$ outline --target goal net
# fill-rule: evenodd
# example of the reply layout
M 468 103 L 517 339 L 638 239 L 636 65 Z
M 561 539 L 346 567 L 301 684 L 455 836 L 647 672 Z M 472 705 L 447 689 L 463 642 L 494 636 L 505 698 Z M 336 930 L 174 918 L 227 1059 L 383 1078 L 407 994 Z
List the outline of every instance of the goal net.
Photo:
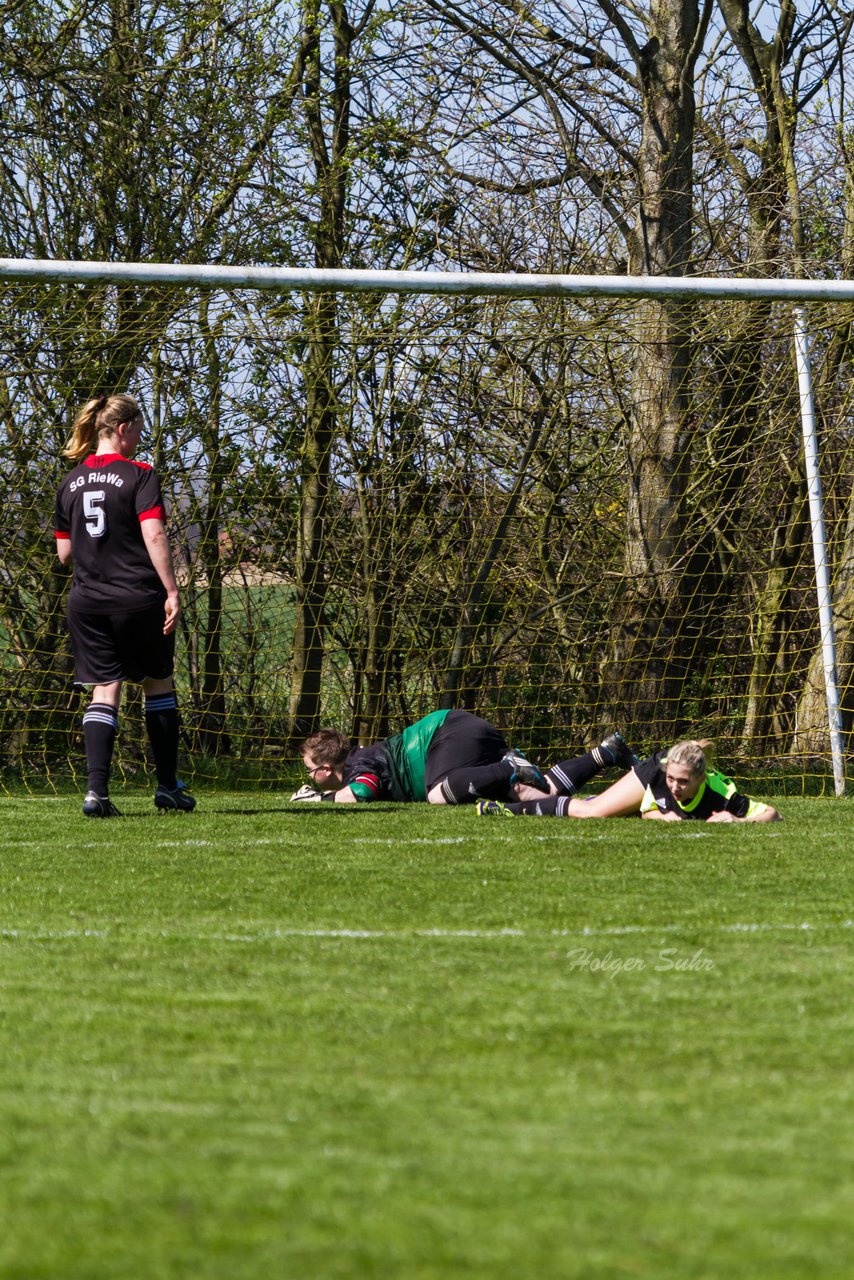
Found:
M 713 739 L 723 767 L 767 775 L 768 786 L 802 788 L 830 776 L 830 736 L 790 303 L 759 297 L 486 296 L 414 292 L 305 290 L 46 278 L 12 279 L 0 274 L 0 435 L 5 463 L 0 480 L 2 698 L 0 702 L 0 764 L 5 785 L 58 786 L 81 766 L 81 694 L 73 689 L 63 609 L 70 579 L 55 557 L 52 524 L 55 490 L 68 464 L 59 456 L 76 409 L 94 393 L 128 390 L 145 406 L 146 437 L 140 456 L 156 465 L 167 497 L 183 602 L 176 672 L 190 777 L 256 783 L 290 777 L 302 735 L 321 724 L 334 724 L 362 740 L 380 738 L 441 705 L 475 709 L 539 759 L 564 758 L 619 727 L 640 752 L 685 736 Z M 842 727 L 854 708 L 854 464 L 851 303 L 821 302 L 809 312 L 828 559 L 832 575 Z M 128 688 L 117 756 L 126 781 L 144 774 L 139 694 Z

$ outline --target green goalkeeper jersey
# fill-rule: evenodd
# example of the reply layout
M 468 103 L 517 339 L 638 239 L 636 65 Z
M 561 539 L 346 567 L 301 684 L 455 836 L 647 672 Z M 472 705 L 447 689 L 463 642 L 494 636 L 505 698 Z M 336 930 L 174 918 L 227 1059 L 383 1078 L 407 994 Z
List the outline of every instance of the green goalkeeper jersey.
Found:
M 434 736 L 449 714 L 449 710 L 439 710 L 429 714 L 397 734 L 383 741 L 364 748 L 355 748 L 346 758 L 343 771 L 343 785 L 349 786 L 359 801 L 390 800 L 401 802 L 426 801 L 425 768 L 428 752 Z

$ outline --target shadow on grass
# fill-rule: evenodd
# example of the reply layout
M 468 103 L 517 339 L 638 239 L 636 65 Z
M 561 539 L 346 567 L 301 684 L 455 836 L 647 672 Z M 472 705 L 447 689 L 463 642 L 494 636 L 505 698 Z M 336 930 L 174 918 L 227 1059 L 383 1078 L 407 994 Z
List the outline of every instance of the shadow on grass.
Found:
M 183 812 L 158 812 L 144 811 L 132 812 L 122 809 L 115 819 L 95 818 L 85 818 L 86 823 L 92 825 L 109 821 L 138 820 L 156 820 L 160 822 L 192 824 L 198 817 L 216 816 L 220 818 L 231 817 L 241 818 L 274 814 L 294 814 L 301 813 L 303 817 L 352 817 L 354 813 L 365 814 L 365 809 L 352 806 L 324 806 L 324 812 L 319 814 L 313 805 L 309 811 L 307 806 L 294 805 L 278 807 L 237 808 L 233 807 L 220 808 L 203 801 L 194 816 Z M 381 806 L 375 805 L 371 807 L 373 811 L 388 811 L 399 806 Z
M 293 803 L 278 807 L 238 808 L 211 809 L 206 804 L 203 810 L 205 814 L 215 812 L 222 816 L 232 815 L 241 817 L 280 813 L 293 815 L 298 813 L 305 817 L 316 818 L 350 818 L 357 814 L 364 815 L 370 812 L 389 812 L 399 809 L 401 805 L 392 803 L 364 805 L 341 805 L 317 803 Z

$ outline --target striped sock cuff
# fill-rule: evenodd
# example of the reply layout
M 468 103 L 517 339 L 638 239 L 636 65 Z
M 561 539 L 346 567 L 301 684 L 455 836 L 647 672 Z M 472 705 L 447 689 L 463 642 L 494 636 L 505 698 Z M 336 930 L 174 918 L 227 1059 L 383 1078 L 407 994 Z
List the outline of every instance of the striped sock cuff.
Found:
M 104 724 L 113 728 L 117 728 L 118 722 L 118 710 L 108 704 L 100 704 L 92 703 L 83 714 L 83 725 L 97 723 Z
M 555 808 L 555 817 L 563 817 L 568 816 L 570 802 L 572 797 L 568 796 L 558 798 Z
M 145 712 L 159 712 L 177 709 L 177 702 L 175 692 L 169 692 L 163 694 L 150 696 L 145 698 Z
M 576 786 L 562 768 L 558 765 L 546 771 L 546 778 L 552 780 L 558 792 L 564 795 L 573 795 L 576 791 Z
M 456 805 L 458 800 L 451 787 L 449 784 L 449 779 L 446 777 L 441 784 L 441 792 L 447 804 L 452 805 Z

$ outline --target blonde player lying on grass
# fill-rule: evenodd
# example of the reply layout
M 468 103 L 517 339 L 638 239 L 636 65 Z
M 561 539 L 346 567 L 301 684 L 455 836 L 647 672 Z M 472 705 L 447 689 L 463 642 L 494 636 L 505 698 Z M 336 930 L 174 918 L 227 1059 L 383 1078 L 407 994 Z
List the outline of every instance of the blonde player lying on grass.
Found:
M 769 822 L 781 820 L 781 816 L 773 806 L 750 798 L 738 791 L 730 778 L 708 766 L 702 743 L 688 739 L 633 765 L 632 769 L 601 794 L 587 799 L 555 795 L 545 797 L 520 793 L 520 802 L 509 804 L 486 800 L 478 803 L 477 812 L 483 816 L 506 816 L 529 815 L 583 818 L 640 816 L 646 819 L 676 821 L 692 819 L 709 822 Z

